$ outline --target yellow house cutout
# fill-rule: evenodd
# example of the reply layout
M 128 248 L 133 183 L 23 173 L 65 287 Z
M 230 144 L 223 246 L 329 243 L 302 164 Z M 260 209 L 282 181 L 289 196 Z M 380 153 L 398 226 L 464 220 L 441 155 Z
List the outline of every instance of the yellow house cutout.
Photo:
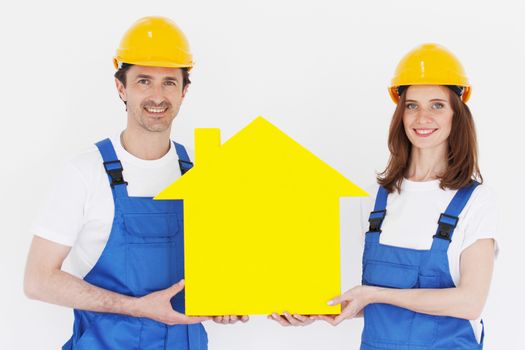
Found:
M 289 312 L 303 314 L 336 314 L 340 312 L 340 306 L 328 306 L 327 301 L 340 293 L 340 232 L 339 203 L 342 196 L 367 196 L 368 194 L 263 118 L 258 117 L 221 146 L 219 129 L 195 129 L 195 166 L 183 176 L 157 195 L 154 199 L 184 199 L 184 215 L 186 315 L 247 315 Z

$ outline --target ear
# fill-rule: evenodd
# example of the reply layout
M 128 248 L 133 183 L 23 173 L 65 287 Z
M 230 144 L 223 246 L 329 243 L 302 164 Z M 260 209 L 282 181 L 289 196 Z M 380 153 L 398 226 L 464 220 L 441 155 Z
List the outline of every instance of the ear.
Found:
M 183 100 L 186 95 L 188 90 L 188 89 L 191 84 L 186 84 L 183 89 L 182 94 L 182 95 Z
M 122 82 L 116 78 L 115 77 L 115 82 L 116 88 L 120 97 L 123 102 L 126 102 L 127 100 L 126 89 Z

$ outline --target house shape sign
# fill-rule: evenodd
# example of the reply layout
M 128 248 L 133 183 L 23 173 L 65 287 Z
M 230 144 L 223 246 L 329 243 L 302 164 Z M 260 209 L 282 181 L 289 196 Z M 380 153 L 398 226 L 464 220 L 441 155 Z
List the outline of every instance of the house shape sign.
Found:
M 195 129 L 195 166 L 154 198 L 184 200 L 184 235 L 186 315 L 250 315 L 288 312 L 302 314 L 338 314 L 341 306 L 327 306 L 327 300 L 341 293 L 340 278 L 340 197 L 364 196 L 368 194 L 262 117 L 258 117 L 221 146 L 219 129 Z

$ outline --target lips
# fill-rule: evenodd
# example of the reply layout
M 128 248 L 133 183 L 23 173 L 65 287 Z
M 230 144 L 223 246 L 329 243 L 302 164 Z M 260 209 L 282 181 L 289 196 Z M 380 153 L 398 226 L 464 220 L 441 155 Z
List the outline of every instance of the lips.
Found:
M 413 129 L 416 135 L 420 137 L 428 137 L 438 130 L 439 129 L 427 128 L 417 128 Z
M 155 114 L 159 115 L 164 113 L 167 111 L 168 107 L 150 107 L 146 106 L 145 105 L 144 110 L 151 114 Z

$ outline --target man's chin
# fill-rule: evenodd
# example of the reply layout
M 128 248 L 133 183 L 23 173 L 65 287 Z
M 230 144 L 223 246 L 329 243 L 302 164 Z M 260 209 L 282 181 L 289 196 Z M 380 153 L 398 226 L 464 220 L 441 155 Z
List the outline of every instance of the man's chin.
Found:
M 148 120 L 148 122 L 146 123 L 142 123 L 142 127 L 147 130 L 151 132 L 163 132 L 167 130 L 171 127 L 172 121 L 171 119 L 168 123 L 168 120 L 160 120 L 154 121 Z

